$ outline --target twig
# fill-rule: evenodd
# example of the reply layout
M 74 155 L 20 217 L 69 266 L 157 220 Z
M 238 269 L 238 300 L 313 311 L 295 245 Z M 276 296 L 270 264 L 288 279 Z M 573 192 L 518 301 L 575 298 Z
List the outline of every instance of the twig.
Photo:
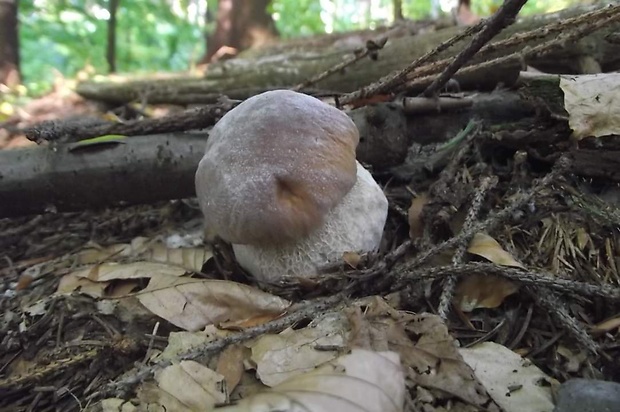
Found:
M 462 230 L 467 230 L 477 221 L 479 212 L 486 194 L 489 190 L 497 184 L 497 178 L 487 177 L 483 178 L 474 195 L 471 207 L 469 209 Z M 449 313 L 450 305 L 454 294 L 456 283 L 456 276 L 450 274 L 444 282 L 443 288 L 438 309 L 438 313 L 441 318 L 446 319 Z M 463 238 L 463 242 L 458 245 L 452 258 L 452 265 L 455 266 L 462 263 L 470 237 Z
M 394 72 L 382 78 L 376 82 L 362 88 L 354 92 L 342 96 L 339 100 L 339 104 L 344 105 L 349 104 L 357 100 L 363 99 L 389 91 L 396 86 L 404 82 L 408 74 L 421 65 L 427 62 L 441 52 L 447 49 L 459 41 L 474 34 L 483 28 L 485 23 L 481 22 L 468 28 L 462 32 L 443 42 L 434 49 L 415 60 L 403 69 Z
M 529 288 L 537 304 L 546 310 L 583 346 L 594 354 L 600 354 L 600 347 L 583 328 L 579 324 L 576 319 L 569 314 L 564 304 L 555 293 L 551 293 L 543 288 L 540 290 L 534 290 Z
M 365 49 L 360 52 L 356 52 L 353 56 L 341 62 L 319 74 L 291 88 L 291 90 L 298 92 L 321 81 L 334 74 L 341 72 L 346 68 L 352 65 L 370 55 L 371 57 L 376 56 L 376 53 L 383 48 L 389 38 L 389 34 L 374 40 L 368 40 L 366 43 Z
M 438 90 L 443 87 L 462 66 L 467 62 L 487 43 L 496 35 L 513 22 L 516 16 L 527 0 L 507 0 L 502 5 L 497 12 L 486 21 L 483 29 L 475 36 L 467 47 L 459 53 L 456 57 L 444 70 L 426 89 L 423 94 L 427 97 L 435 96 Z
M 81 118 L 73 120 L 68 119 L 57 121 L 48 121 L 42 122 L 23 131 L 27 138 L 38 143 L 44 141 L 75 141 L 83 139 L 115 134 L 127 136 L 174 132 L 205 128 L 214 124 L 227 112 L 233 108 L 238 102 L 227 99 L 225 102 L 189 110 L 176 114 L 172 114 L 161 118 L 137 120 L 124 123 L 117 123 L 107 122 L 97 118 Z
M 426 268 L 413 268 L 401 271 L 400 275 L 403 283 L 410 284 L 421 280 L 440 279 L 452 275 L 459 277 L 479 273 L 504 277 L 528 285 L 542 287 L 564 294 L 571 294 L 589 297 L 599 297 L 611 302 L 620 302 L 620 288 L 603 285 L 597 285 L 560 278 L 549 273 L 538 271 L 526 271 L 522 269 L 486 263 L 471 262 L 455 266 L 446 266 Z M 390 291 L 398 290 L 399 285 L 395 285 Z

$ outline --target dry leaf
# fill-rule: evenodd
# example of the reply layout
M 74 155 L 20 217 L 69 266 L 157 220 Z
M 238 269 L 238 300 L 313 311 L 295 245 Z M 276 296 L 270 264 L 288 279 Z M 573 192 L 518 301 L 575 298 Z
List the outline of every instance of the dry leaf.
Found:
M 317 366 L 334 359 L 338 354 L 336 350 L 317 350 L 316 346 L 340 348 L 344 348 L 348 334 L 348 323 L 342 313 L 329 313 L 312 322 L 309 326 L 298 330 L 288 329 L 276 335 L 264 335 L 257 339 L 251 346 L 252 354 L 251 358 L 256 365 L 257 374 L 260 380 L 267 386 L 275 386 L 299 374 L 312 370 Z
M 409 235 L 412 240 L 419 238 L 423 235 L 424 229 L 424 223 L 422 218 L 423 208 L 430 200 L 427 193 L 421 193 L 419 196 L 413 199 L 410 207 L 408 210 L 408 220 L 410 228 Z
M 240 345 L 230 345 L 219 356 L 216 369 L 216 372 L 223 376 L 227 386 L 228 393 L 231 393 L 236 387 L 240 381 L 244 370 L 244 362 L 246 353 L 246 349 Z
M 77 292 L 96 298 L 104 297 L 105 291 L 110 282 L 94 282 L 85 277 L 80 276 L 74 272 L 66 275 L 61 278 L 57 287 L 56 294 L 62 295 L 63 294 L 70 294 L 74 292 Z
M 289 305 L 288 301 L 262 291 L 253 287 L 229 281 L 215 280 L 204 280 L 165 275 L 156 275 L 151 278 L 146 289 L 136 295 L 140 302 L 152 312 L 179 327 L 192 332 L 203 328 L 207 325 L 223 322 L 231 322 L 247 320 L 269 314 L 277 317 L 284 312 Z
M 140 388 L 138 396 L 147 410 L 164 410 L 169 412 L 176 411 L 182 412 L 193 411 L 200 412 L 213 409 L 215 405 L 226 402 L 227 396 L 223 382 L 223 376 L 194 361 L 182 361 L 155 372 L 156 387 L 153 383 L 145 384 Z
M 454 301 L 455 305 L 463 312 L 470 312 L 478 308 L 495 308 L 500 306 L 503 302 L 505 298 L 517 292 L 519 288 L 517 284 L 508 279 L 499 276 L 489 275 L 473 274 L 461 279 L 457 285 L 455 290 Z
M 564 107 L 569 115 L 569 125 L 573 131 L 572 137 L 577 140 L 590 136 L 597 137 L 615 134 L 620 134 L 620 113 L 617 109 L 620 97 L 620 73 L 606 73 L 602 74 L 570 76 L 560 76 L 560 87 L 564 93 Z
M 137 407 L 133 405 L 128 401 L 118 398 L 109 398 L 101 401 L 102 412 L 133 412 L 137 410 Z
M 449 335 L 446 325 L 439 316 L 427 314 L 416 315 L 391 308 L 382 298 L 364 299 L 364 318 L 350 317 L 353 325 L 352 342 L 359 343 L 370 342 L 370 347 L 383 347 L 386 341 L 390 351 L 398 352 L 409 382 L 428 389 L 432 398 L 426 402 L 420 399 L 415 399 L 416 407 L 420 410 L 434 410 L 437 403 L 460 402 L 494 412 L 499 410 L 486 393 L 478 381 L 474 378 L 471 369 L 458 354 L 456 341 Z M 410 338 L 415 337 L 415 342 Z
M 360 257 L 359 253 L 353 252 L 346 252 L 343 254 L 343 258 L 344 262 L 354 269 L 358 266 L 361 260 L 361 255 Z
M 144 237 L 137 237 L 129 244 L 117 244 L 106 247 L 95 247 L 83 250 L 77 256 L 77 262 L 79 265 L 92 264 L 98 264 L 114 259 L 130 257 L 139 257 L 144 261 L 161 263 L 165 263 L 181 267 L 188 271 L 199 272 L 205 262 L 213 257 L 211 249 L 207 247 L 198 247 L 170 248 L 161 242 L 148 239 Z
M 194 272 L 200 272 L 204 263 L 213 257 L 212 251 L 208 248 L 204 247 L 184 248 L 179 248 L 171 249 L 160 243 L 156 243 L 151 246 L 143 257 L 147 260 L 155 262 L 166 263 L 179 266 Z
M 460 354 L 473 370 L 476 376 L 484 386 L 493 399 L 507 412 L 535 411 L 550 412 L 555 408 L 552 399 L 550 385 L 552 379 L 545 374 L 528 360 L 523 358 L 504 346 L 491 342 L 486 342 L 469 349 L 459 349 Z
M 610 332 L 620 328 L 620 316 L 616 316 L 618 317 L 611 318 L 597 324 L 590 329 L 592 334 L 600 334 Z
M 314 371 L 296 376 L 266 392 L 241 400 L 237 405 L 217 409 L 222 412 L 297 411 L 316 412 L 328 412 L 335 411 L 350 412 L 357 411 L 361 412 L 370 411 L 397 412 L 403 411 L 405 388 L 404 376 L 396 353 L 390 352 L 383 353 L 354 349 L 351 354 L 342 356 Z
M 524 269 L 524 266 L 513 258 L 508 252 L 504 250 L 496 240 L 487 234 L 479 232 L 475 234 L 471 241 L 467 250 L 468 252 L 482 257 L 496 264 L 504 266 L 516 267 Z

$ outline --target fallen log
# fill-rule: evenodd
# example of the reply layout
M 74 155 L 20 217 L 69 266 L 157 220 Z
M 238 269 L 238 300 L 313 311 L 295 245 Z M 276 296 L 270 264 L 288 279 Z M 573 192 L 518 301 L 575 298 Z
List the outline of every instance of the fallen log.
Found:
M 261 57 L 256 50 L 248 58 L 240 57 L 211 65 L 203 77 L 181 75 L 165 79 L 150 78 L 124 82 L 106 81 L 89 81 L 78 84 L 77 92 L 86 98 L 118 104 L 136 100 L 152 103 L 172 103 L 176 104 L 213 103 L 223 94 L 233 99 L 243 99 L 266 90 L 292 87 L 338 64 L 345 58 L 354 55 L 354 48 L 341 48 L 307 52 L 297 45 L 293 50 L 274 55 L 272 51 Z M 459 32 L 461 28 L 451 28 L 420 35 L 391 39 L 378 53 L 377 60 L 362 60 L 339 74 L 328 77 L 314 86 L 317 91 L 336 93 L 351 92 L 404 66 Z M 585 68 L 593 65 L 605 71 L 620 69 L 620 44 L 606 40 L 606 36 L 620 30 L 620 23 L 613 23 L 575 43 L 567 43 L 550 51 L 546 54 L 532 58 L 525 63 L 556 73 L 582 73 Z M 605 7 L 600 5 L 578 6 L 548 15 L 527 17 L 507 28 L 495 40 L 507 39 L 564 19 Z M 499 82 L 510 85 L 515 79 L 514 74 L 497 69 L 490 72 L 486 69 L 475 76 L 457 77 L 464 89 L 492 88 Z M 538 45 L 547 40 L 557 37 L 558 33 L 551 33 L 545 36 L 537 36 L 494 51 L 485 58 L 492 59 Z M 465 39 L 436 58 L 443 59 L 452 57 L 466 45 L 469 39 Z M 513 66 L 518 70 L 523 62 L 514 62 Z M 489 85 L 488 78 L 490 73 L 496 78 Z
M 131 137 L 121 141 L 82 147 L 66 143 L 54 143 L 47 146 L 0 151 L 0 217 L 55 211 L 70 211 L 124 204 L 148 203 L 159 200 L 186 198 L 194 195 L 194 174 L 205 147 L 208 131 Z M 405 162 L 410 145 L 421 146 L 440 143 L 455 136 L 473 117 L 483 122 L 490 137 L 484 144 L 491 151 L 513 152 L 533 147 L 543 161 L 552 162 L 560 153 L 571 149 L 570 134 L 563 106 L 563 95 L 559 87 L 559 76 L 547 76 L 522 78 L 523 83 L 518 91 L 500 90 L 490 93 L 478 93 L 467 98 L 448 101 L 438 113 L 434 100 L 375 104 L 349 112 L 359 129 L 361 137 L 357 152 L 357 158 L 378 173 L 410 180 L 426 168 L 424 157 L 410 155 Z M 620 183 L 616 152 L 607 156 L 598 156 L 595 150 L 577 150 L 572 153 L 573 162 L 572 172 L 587 177 L 603 177 Z M 544 159 L 544 153 L 551 155 L 549 160 Z

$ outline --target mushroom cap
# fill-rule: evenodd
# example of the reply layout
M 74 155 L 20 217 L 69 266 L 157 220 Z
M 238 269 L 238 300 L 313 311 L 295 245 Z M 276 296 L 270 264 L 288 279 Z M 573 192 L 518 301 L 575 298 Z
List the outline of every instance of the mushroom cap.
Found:
M 275 282 L 284 278 L 316 276 L 319 268 L 342 259 L 344 252 L 353 252 L 364 253 L 374 251 L 379 248 L 388 211 L 388 202 L 382 190 L 367 170 L 357 163 L 357 180 L 354 186 L 336 207 L 328 213 L 323 226 L 308 236 L 290 244 L 276 246 L 267 244 L 259 245 L 243 245 L 233 244 L 233 250 L 239 264 L 259 280 L 271 282 Z
M 263 93 L 248 99 L 226 114 L 213 128 L 208 139 L 206 152 L 199 164 L 195 179 L 197 196 L 204 216 L 207 233 L 236 244 L 280 244 L 304 237 L 322 225 L 325 215 L 352 189 L 356 179 L 355 151 L 359 138 L 358 130 L 350 118 L 341 111 L 313 97 L 291 91 L 279 90 Z

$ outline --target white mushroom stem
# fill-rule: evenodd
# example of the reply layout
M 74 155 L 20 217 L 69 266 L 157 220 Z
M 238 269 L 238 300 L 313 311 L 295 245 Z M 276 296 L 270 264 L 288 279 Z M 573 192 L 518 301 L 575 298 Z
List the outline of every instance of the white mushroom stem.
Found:
M 380 244 L 388 210 L 388 202 L 383 192 L 367 170 L 357 162 L 357 179 L 355 184 L 336 207 L 328 213 L 322 226 L 308 236 L 294 242 L 282 245 L 247 245 L 233 244 L 234 253 L 239 263 L 259 280 L 273 282 L 289 277 L 310 277 L 318 273 L 318 269 L 341 259 L 345 252 L 365 253 L 377 250 Z

